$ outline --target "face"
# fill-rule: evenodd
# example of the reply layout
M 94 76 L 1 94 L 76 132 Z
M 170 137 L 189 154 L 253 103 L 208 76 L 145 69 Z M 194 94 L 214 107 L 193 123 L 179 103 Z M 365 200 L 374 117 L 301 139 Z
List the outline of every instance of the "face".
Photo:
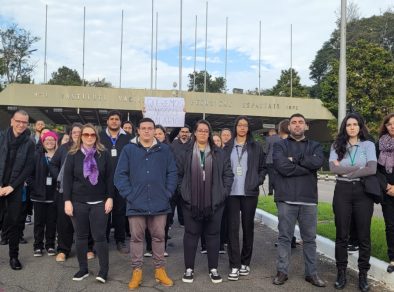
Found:
M 125 123 L 123 126 L 123 130 L 128 133 L 131 134 L 132 132 L 132 125 L 128 123 Z
M 81 129 L 78 127 L 74 127 L 71 132 L 71 136 L 73 143 L 76 143 L 78 140 L 81 134 Z
M 155 131 L 154 136 L 159 142 L 163 142 L 165 139 L 165 134 L 160 128 L 156 128 Z
M 220 137 L 218 135 L 214 135 L 213 138 L 213 140 L 216 146 L 220 148 L 222 147 L 222 143 Z
M 179 135 L 180 139 L 184 141 L 189 139 L 190 135 L 190 132 L 188 128 L 184 127 L 185 128 L 181 128 Z
M 348 118 L 346 122 L 346 132 L 350 139 L 351 138 L 358 137 L 359 131 L 360 133 L 360 128 L 357 120 L 353 118 Z
M 87 147 L 93 147 L 95 144 L 97 138 L 94 129 L 90 128 L 84 128 L 81 135 L 83 145 Z
M 44 140 L 43 144 L 44 148 L 48 151 L 49 150 L 54 150 L 56 147 L 56 140 L 52 137 L 48 137 Z
M 385 124 L 386 130 L 387 128 L 388 134 L 392 137 L 394 137 L 394 117 L 390 118 L 388 122 Z
M 21 114 L 19 113 L 15 113 L 14 117 L 11 120 L 11 126 L 13 130 L 14 134 L 14 135 L 18 136 L 20 135 L 27 129 L 28 125 L 29 117 Z
M 153 142 L 154 134 L 155 133 L 154 124 L 150 122 L 144 122 L 139 125 L 138 133 L 139 135 L 141 140 L 148 143 Z
M 45 124 L 44 121 L 37 121 L 35 124 L 35 129 L 36 131 L 41 133 L 42 129 L 45 128 Z
M 304 118 L 300 117 L 293 117 L 290 121 L 289 125 L 289 129 L 290 133 L 293 137 L 303 137 L 306 129 L 306 123 Z
M 110 130 L 116 131 L 120 129 L 121 125 L 121 121 L 119 116 L 117 115 L 112 115 L 114 116 L 110 116 L 107 120 L 107 125 Z
M 223 143 L 227 143 L 231 138 L 231 136 L 232 136 L 230 131 L 228 130 L 223 130 L 221 133 L 221 138 Z
M 70 139 L 70 136 L 66 134 L 64 134 L 62 138 L 61 143 L 62 144 L 68 143 Z
M 239 120 L 236 127 L 237 135 L 237 136 L 241 137 L 245 137 L 247 135 L 248 129 L 249 126 L 247 121 L 243 119 Z
M 208 143 L 209 131 L 209 129 L 207 125 L 203 124 L 199 124 L 194 134 L 195 134 L 196 140 L 199 144 L 204 144 Z

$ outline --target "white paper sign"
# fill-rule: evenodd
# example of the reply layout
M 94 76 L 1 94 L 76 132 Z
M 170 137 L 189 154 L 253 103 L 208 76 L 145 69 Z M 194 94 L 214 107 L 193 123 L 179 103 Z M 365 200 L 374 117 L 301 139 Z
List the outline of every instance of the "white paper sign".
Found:
M 176 97 L 172 98 L 154 97 L 145 97 L 144 103 L 145 111 L 144 116 L 150 118 L 157 124 L 159 124 L 165 127 L 180 127 L 184 126 L 185 122 L 185 116 L 184 107 L 185 105 L 184 98 Z

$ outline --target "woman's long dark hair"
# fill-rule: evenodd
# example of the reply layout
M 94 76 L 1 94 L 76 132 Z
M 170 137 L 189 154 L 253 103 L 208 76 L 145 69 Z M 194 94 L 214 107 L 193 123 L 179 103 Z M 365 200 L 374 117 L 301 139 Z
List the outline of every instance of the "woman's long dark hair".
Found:
M 357 120 L 360 129 L 359 132 L 358 137 L 360 141 L 364 141 L 368 140 L 369 135 L 363 117 L 359 114 L 355 112 L 351 113 L 348 113 L 343 120 L 340 127 L 339 132 L 334 142 L 333 146 L 338 156 L 339 161 L 343 159 L 346 153 L 347 149 L 347 145 L 349 138 L 349 137 L 346 130 L 346 126 L 348 119 L 352 118 L 356 120 Z
M 244 115 L 241 115 L 236 118 L 234 125 L 234 129 L 233 134 L 234 132 L 234 139 L 237 135 L 237 126 L 240 121 L 241 120 L 245 120 L 247 122 L 248 126 L 247 136 L 246 140 L 249 142 L 254 141 L 253 134 L 252 136 L 250 121 L 248 117 Z
M 169 144 L 170 144 L 168 136 L 166 130 L 162 125 L 158 124 L 156 124 L 155 127 L 155 129 L 160 129 L 164 134 L 164 140 L 160 143 Z
M 380 139 L 383 135 L 388 134 L 388 129 L 387 131 L 386 124 L 391 120 L 389 119 L 394 118 L 394 113 L 389 113 L 391 114 L 386 115 L 384 118 L 382 123 L 380 127 L 379 133 L 379 137 Z
M 202 120 L 197 121 L 194 127 L 193 132 L 193 141 L 194 143 L 196 139 L 195 136 L 195 132 L 196 132 L 199 125 L 202 124 L 206 125 L 207 126 L 209 130 L 208 143 L 212 151 L 215 146 L 216 148 L 216 146 L 213 140 L 213 133 L 212 128 L 209 122 L 206 120 L 200 119 Z

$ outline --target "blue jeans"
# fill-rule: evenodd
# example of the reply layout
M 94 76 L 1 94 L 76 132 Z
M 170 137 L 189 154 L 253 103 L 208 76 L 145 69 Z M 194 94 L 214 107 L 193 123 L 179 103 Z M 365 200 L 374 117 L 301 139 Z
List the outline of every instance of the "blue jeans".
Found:
M 282 202 L 277 202 L 279 223 L 278 224 L 279 233 L 278 242 L 278 253 L 277 270 L 286 274 L 288 274 L 291 254 L 291 243 L 294 232 L 296 222 L 298 221 L 300 230 L 301 237 L 303 241 L 303 250 L 305 266 L 305 276 L 311 276 L 317 273 L 316 264 L 317 255 L 316 254 L 316 237 L 317 215 L 317 205 L 303 205 L 289 204 Z

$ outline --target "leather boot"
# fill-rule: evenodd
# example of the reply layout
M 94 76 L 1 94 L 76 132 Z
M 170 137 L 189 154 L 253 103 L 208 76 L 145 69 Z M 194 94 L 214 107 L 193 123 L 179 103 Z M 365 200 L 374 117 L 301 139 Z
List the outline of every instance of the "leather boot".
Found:
M 367 278 L 367 273 L 365 272 L 359 272 L 359 289 L 364 292 L 369 291 L 369 286 Z
M 336 289 L 341 290 L 345 288 L 347 282 L 346 275 L 346 269 L 338 269 L 337 274 L 337 278 L 334 286 L 335 288 Z

